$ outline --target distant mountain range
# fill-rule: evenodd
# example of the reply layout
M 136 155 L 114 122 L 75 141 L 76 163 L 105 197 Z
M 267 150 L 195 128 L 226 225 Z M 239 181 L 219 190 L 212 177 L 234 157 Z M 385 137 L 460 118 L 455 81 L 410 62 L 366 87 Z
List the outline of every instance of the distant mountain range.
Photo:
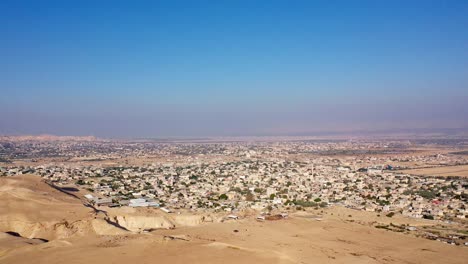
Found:
M 47 134 L 37 135 L 0 135 L 0 141 L 90 141 L 88 142 L 106 140 L 131 141 L 181 142 L 190 141 L 209 142 L 214 140 L 231 141 L 257 140 L 262 141 L 266 140 L 271 141 L 279 140 L 330 139 L 346 139 L 357 138 L 380 139 L 417 139 L 440 138 L 468 138 L 468 128 L 435 128 L 429 129 L 425 128 L 409 129 L 375 130 L 339 131 L 305 132 L 285 134 L 242 135 L 224 136 L 196 137 L 143 137 L 127 138 L 98 138 L 94 136 L 60 136 Z
M 44 134 L 42 135 L 26 135 L 0 136 L 0 141 L 94 141 L 98 140 L 96 137 L 92 136 L 60 136 Z

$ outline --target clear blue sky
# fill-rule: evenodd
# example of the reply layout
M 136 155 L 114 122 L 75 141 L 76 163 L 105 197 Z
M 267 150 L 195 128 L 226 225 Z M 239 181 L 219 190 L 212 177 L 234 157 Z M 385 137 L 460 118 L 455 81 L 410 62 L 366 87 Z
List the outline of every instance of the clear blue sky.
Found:
M 0 134 L 25 134 L 92 135 L 104 137 L 138 137 L 302 134 L 333 131 L 378 130 L 409 128 L 468 128 L 468 1 L 212 1 L 0 1 Z

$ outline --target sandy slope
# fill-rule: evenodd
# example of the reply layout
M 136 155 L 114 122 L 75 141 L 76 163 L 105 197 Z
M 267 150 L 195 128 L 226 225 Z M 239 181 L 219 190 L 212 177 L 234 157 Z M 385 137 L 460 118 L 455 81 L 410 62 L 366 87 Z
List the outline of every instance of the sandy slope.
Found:
M 102 230 L 115 228 L 103 222 L 93 222 L 95 215 L 77 201 L 40 184 L 36 178 L 19 178 L 0 179 L 0 215 L 3 223 L 0 227 L 1 232 L 10 227 L 4 223 L 6 218 L 23 217 L 30 222 L 77 221 L 90 224 L 75 227 L 78 229 L 89 230 L 61 236 L 49 231 L 53 240 L 47 243 L 28 243 L 28 239 L 0 236 L 0 263 L 246 263 L 465 263 L 468 258 L 468 248 L 453 246 L 408 235 L 377 229 L 361 222 L 379 220 L 374 214 L 339 208 L 324 210 L 322 221 L 316 221 L 312 216 L 319 211 L 294 214 L 287 220 L 257 222 L 253 218 L 221 223 L 203 223 L 196 219 L 185 215 L 178 224 L 175 214 L 167 217 L 177 228 L 171 230 L 161 229 L 149 233 L 137 234 L 129 232 L 91 232 L 90 230 Z M 111 213 L 122 215 L 126 213 L 131 216 L 141 216 L 145 211 L 134 212 L 133 210 L 125 209 Z M 412 225 L 419 221 L 392 217 L 391 221 L 402 223 L 410 220 Z M 162 217 L 150 212 L 146 212 L 148 217 Z M 352 214 L 354 222 L 349 222 L 349 214 Z M 384 217 L 383 221 L 390 221 Z
M 120 234 L 122 231 L 108 224 L 104 221 L 104 216 L 95 214 L 93 209 L 84 206 L 81 200 L 65 194 L 52 188 L 41 180 L 38 176 L 27 175 L 19 177 L 4 177 L 0 178 L 0 232 L 14 231 L 27 238 L 43 238 L 49 240 L 67 238 L 74 236 L 84 236 L 90 234 Z
M 83 206 L 80 201 L 51 188 L 40 180 L 38 176 L 24 176 L 16 177 L 0 178 L 0 230 L 18 232 L 24 237 L 38 237 L 52 239 L 62 234 L 55 234 L 54 232 L 63 229 L 65 225 L 78 224 L 78 222 L 89 217 L 92 210 Z
M 447 245 L 441 243 L 390 232 L 372 229 L 361 225 L 334 220 L 318 222 L 311 220 L 294 218 L 286 221 L 259 223 L 252 220 L 228 223 L 219 223 L 206 226 L 159 231 L 147 235 L 107 236 L 93 236 L 70 239 L 63 241 L 55 241 L 38 245 L 19 248 L 0 259 L 1 263 L 30 263 L 32 259 L 36 263 L 77 263 L 130 263 L 134 262 L 143 263 L 299 263 L 466 263 L 468 252 L 466 248 Z M 164 235 L 181 235 L 190 241 L 165 239 Z

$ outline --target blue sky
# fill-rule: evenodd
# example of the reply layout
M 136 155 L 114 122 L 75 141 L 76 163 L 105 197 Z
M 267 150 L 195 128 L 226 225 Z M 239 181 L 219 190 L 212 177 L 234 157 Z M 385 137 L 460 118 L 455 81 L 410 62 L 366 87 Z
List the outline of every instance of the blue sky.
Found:
M 276 135 L 342 131 L 426 128 L 468 128 L 468 1 L 106 1 L 0 1 L 0 134 L 25 134 L 94 135 L 104 137 L 224 136 L 235 135 Z

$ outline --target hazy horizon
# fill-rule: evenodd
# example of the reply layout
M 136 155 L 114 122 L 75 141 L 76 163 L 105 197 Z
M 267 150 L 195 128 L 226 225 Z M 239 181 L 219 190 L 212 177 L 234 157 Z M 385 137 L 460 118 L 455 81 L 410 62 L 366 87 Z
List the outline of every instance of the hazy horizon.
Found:
M 1 1 L 0 6 L 0 92 L 0 135 L 48 134 L 124 138 L 285 135 L 306 135 L 325 133 L 352 133 L 362 131 L 440 131 L 445 129 L 468 130 L 468 1 L 394 1 L 388 2 L 366 1 L 353 2 L 345 1 L 278 1 L 240 2 L 142 1 L 137 3 L 97 2 Z

